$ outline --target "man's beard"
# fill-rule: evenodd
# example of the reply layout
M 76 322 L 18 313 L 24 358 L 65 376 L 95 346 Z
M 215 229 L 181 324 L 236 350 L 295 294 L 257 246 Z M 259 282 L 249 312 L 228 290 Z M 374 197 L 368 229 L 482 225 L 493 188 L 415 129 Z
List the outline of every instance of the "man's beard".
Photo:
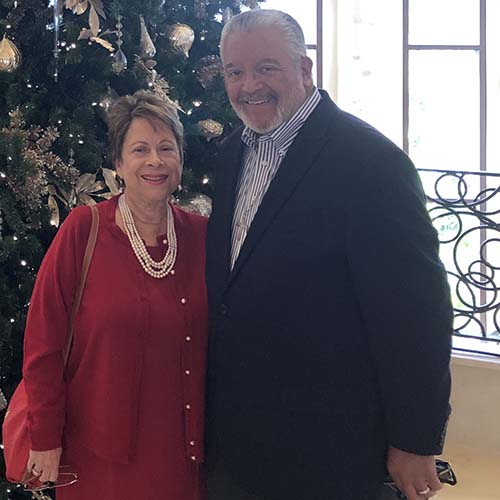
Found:
M 265 125 L 259 125 L 248 116 L 245 109 L 245 105 L 240 102 L 233 103 L 233 108 L 246 127 L 247 127 L 259 134 L 266 134 L 275 130 L 286 121 L 291 118 L 302 105 L 304 101 L 300 92 L 294 91 L 293 93 L 288 95 L 285 99 L 278 100 L 274 117 Z M 252 100 L 249 96 L 246 100 Z M 242 100 L 241 96 L 238 100 Z M 253 100 L 261 100 L 253 98 Z

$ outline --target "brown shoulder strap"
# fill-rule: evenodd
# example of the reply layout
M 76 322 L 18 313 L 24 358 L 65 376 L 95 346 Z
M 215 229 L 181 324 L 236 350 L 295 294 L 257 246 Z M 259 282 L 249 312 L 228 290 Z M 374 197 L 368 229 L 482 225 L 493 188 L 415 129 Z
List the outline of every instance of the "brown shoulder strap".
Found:
M 79 308 L 87 276 L 88 270 L 94 251 L 99 225 L 99 216 L 97 207 L 94 205 L 90 207 L 92 216 L 91 227 L 86 247 L 81 270 L 79 284 L 68 323 L 68 336 L 67 343 L 63 352 L 64 365 L 66 365 L 71 348 L 73 339 L 74 321 Z

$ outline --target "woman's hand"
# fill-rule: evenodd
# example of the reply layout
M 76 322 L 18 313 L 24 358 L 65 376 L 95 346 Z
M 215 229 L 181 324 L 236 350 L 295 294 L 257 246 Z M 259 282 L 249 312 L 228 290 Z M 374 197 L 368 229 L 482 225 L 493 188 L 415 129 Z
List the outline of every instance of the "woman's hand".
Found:
M 27 466 L 27 471 L 33 475 L 38 476 L 38 480 L 42 483 L 49 482 L 55 482 L 58 476 L 59 466 L 62 449 L 60 447 L 55 449 L 44 451 L 36 451 L 30 450 Z

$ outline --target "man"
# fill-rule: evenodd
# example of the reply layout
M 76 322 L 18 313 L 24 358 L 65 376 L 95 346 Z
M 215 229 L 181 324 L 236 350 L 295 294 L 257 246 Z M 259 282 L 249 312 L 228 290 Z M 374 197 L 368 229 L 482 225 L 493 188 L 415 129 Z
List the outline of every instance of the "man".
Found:
M 438 256 L 438 241 L 426 210 L 424 194 L 416 171 L 404 153 L 372 127 L 338 109 L 326 93 L 314 87 L 302 32 L 295 19 L 279 11 L 253 10 L 233 17 L 222 32 L 221 47 L 227 94 L 245 127 L 228 138 L 221 153 L 212 217 L 209 224 L 207 274 L 211 315 L 207 404 L 208 479 L 209 500 L 375 500 L 380 496 L 385 466 L 410 500 L 429 499 L 441 487 L 434 468 L 434 455 L 441 453 L 449 408 L 450 377 L 449 366 L 452 315 L 445 273 Z

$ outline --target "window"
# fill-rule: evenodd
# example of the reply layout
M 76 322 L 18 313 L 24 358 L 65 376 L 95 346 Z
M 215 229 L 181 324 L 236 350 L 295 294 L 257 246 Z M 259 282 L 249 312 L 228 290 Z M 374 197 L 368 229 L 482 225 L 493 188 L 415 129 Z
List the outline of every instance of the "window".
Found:
M 313 66 L 316 70 L 316 76 L 315 81 L 318 87 L 322 87 L 323 83 L 322 72 L 322 0 L 315 0 L 306 2 L 314 5 L 305 7 L 305 2 L 292 2 L 289 0 L 266 0 L 260 4 L 262 9 L 275 9 L 285 12 L 295 18 L 301 26 L 304 32 L 308 56 L 313 60 Z
M 426 192 L 430 199 L 429 210 L 441 239 L 441 257 L 448 271 L 455 311 L 455 348 L 500 354 L 500 284 L 497 277 L 500 267 L 500 234 L 498 230 L 500 215 L 500 56 L 500 2 L 496 0 L 333 0 L 337 9 L 337 66 L 336 99 L 340 106 L 374 125 L 408 153 L 419 170 Z M 325 40 L 329 37 L 325 22 Z

